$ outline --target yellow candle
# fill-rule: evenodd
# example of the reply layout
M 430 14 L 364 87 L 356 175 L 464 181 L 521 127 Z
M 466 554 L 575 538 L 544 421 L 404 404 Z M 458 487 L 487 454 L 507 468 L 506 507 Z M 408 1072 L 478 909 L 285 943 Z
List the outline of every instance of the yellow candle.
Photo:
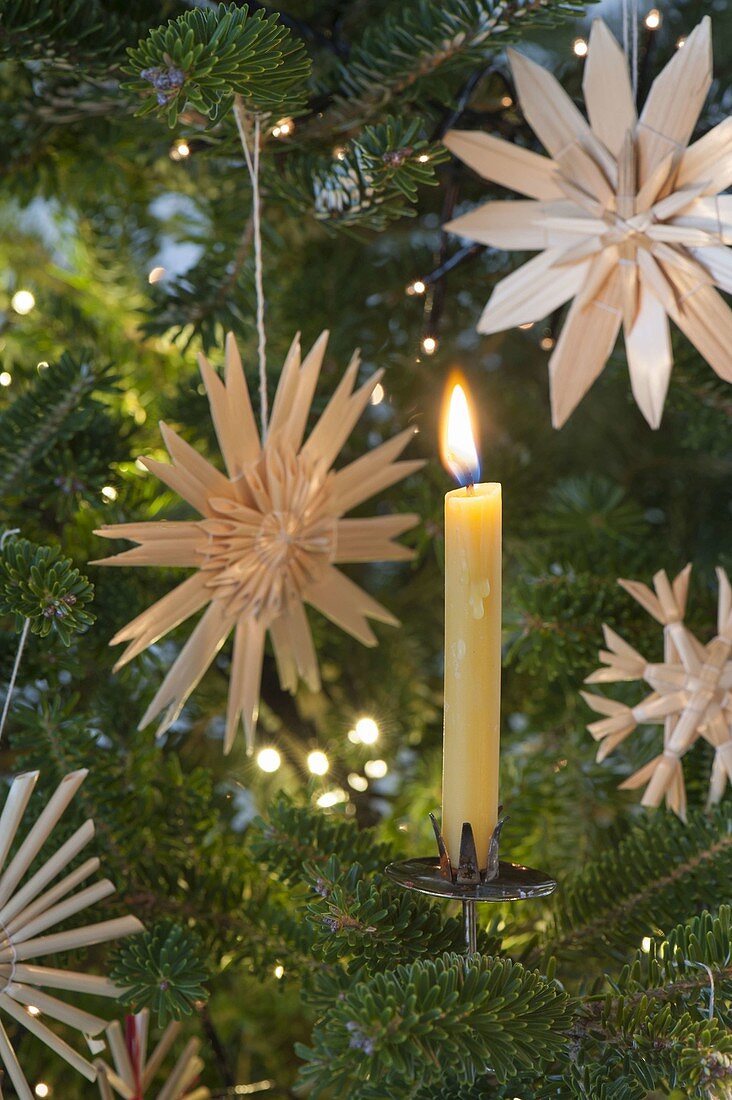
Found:
M 501 660 L 501 616 L 502 504 L 500 483 L 475 484 L 449 492 L 445 499 L 445 654 L 443 787 L 442 830 L 454 868 L 457 866 L 463 822 L 471 823 L 481 871 L 487 866 L 489 842 L 498 817 Z M 446 462 L 459 477 L 478 462 L 473 443 L 463 444 L 455 433 L 470 427 L 464 393 L 456 386 L 451 403 L 452 415 L 448 418 L 447 445 L 442 444 Z

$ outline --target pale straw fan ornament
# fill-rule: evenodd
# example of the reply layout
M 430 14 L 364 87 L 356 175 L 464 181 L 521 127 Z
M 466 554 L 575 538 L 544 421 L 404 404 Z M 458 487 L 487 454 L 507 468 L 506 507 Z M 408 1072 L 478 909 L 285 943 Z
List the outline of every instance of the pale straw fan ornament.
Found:
M 732 382 L 732 312 L 714 287 L 732 291 L 732 196 L 719 194 L 732 184 L 732 118 L 725 119 L 693 144 L 688 145 L 712 81 L 711 22 L 705 17 L 655 80 L 638 118 L 626 58 L 603 21 L 594 21 L 582 83 L 589 123 L 551 73 L 520 53 L 508 51 L 518 97 L 525 118 L 551 156 L 546 157 L 478 131 L 450 131 L 444 139 L 449 149 L 486 179 L 531 197 L 529 201 L 491 201 L 448 223 L 446 228 L 463 237 L 502 249 L 540 250 L 540 254 L 497 284 L 477 328 L 487 334 L 538 321 L 573 299 L 549 365 L 553 425 L 560 428 L 604 369 L 622 324 L 633 395 L 647 421 L 654 429 L 660 424 L 673 361 L 669 325 L 672 319 L 722 379 Z
M 116 1096 L 128 1100 L 208 1100 L 211 1094 L 207 1088 L 196 1084 L 204 1065 L 199 1055 L 200 1041 L 194 1037 L 186 1043 L 162 1082 L 161 1070 L 181 1030 L 181 1023 L 171 1022 L 152 1051 L 148 1051 L 149 1025 L 149 1013 L 146 1008 L 139 1014 L 126 1016 L 124 1028 L 117 1020 L 108 1026 L 106 1036 L 114 1067 L 101 1059 L 94 1063 L 98 1071 L 98 1083 L 101 1100 L 115 1100 Z
M 134 540 L 139 546 L 96 564 L 182 566 L 196 569 L 190 577 L 120 631 L 111 641 L 129 643 L 115 668 L 122 666 L 198 611 L 205 610 L 140 722 L 141 727 L 162 713 L 158 734 L 169 728 L 228 636 L 234 634 L 224 748 L 230 751 L 241 719 L 251 748 L 257 719 L 265 638 L 270 635 L 282 687 L 294 692 L 300 677 L 314 692 L 320 685 L 318 662 L 304 604 L 308 604 L 368 647 L 377 643 L 368 618 L 398 626 L 392 615 L 336 567 L 342 563 L 408 560 L 412 552 L 394 540 L 419 520 L 414 514 L 345 519 L 343 514 L 421 467 L 421 461 L 396 461 L 415 431 L 409 428 L 336 472 L 331 468 L 382 376 L 380 371 L 356 389 L 360 361 L 356 354 L 307 439 L 303 438 L 327 343 L 324 332 L 302 361 L 298 337 L 294 339 L 281 374 L 267 432 L 260 438 L 234 336 L 227 337 L 225 374 L 223 381 L 201 355 L 200 367 L 226 472 L 222 473 L 164 424 L 160 427 L 173 464 L 143 460 L 149 470 L 190 504 L 201 517 L 184 522 L 143 522 L 107 526 L 96 532 L 106 538 Z
M 605 624 L 603 628 L 607 649 L 600 652 L 602 667 L 587 678 L 586 683 L 608 683 L 624 681 L 644 681 L 652 692 L 633 708 L 604 696 L 582 693 L 589 706 L 604 717 L 587 727 L 599 744 L 597 759 L 602 760 L 640 724 L 660 722 L 663 726 L 663 751 L 622 784 L 621 789 L 645 788 L 641 804 L 657 808 L 665 797 L 668 806 L 685 821 L 687 803 L 681 759 L 701 737 L 715 748 L 709 792 L 709 806 L 721 801 L 728 781 L 732 782 L 732 589 L 725 571 L 717 569 L 719 587 L 717 635 L 706 645 L 699 641 L 684 622 L 691 565 L 687 565 L 671 584 L 664 570 L 654 575 L 654 591 L 639 581 L 618 581 L 664 628 L 664 661 L 651 664 Z
M 0 818 L 0 1027 L 0 1058 L 19 1100 L 35 1100 L 1 1019 L 3 1015 L 25 1028 L 90 1081 L 96 1080 L 96 1068 L 50 1028 L 46 1020 L 61 1022 L 89 1037 L 102 1033 L 108 1021 L 56 997 L 56 990 L 117 999 L 121 989 L 106 978 L 37 964 L 38 959 L 99 944 L 143 931 L 143 925 L 132 915 L 54 932 L 53 928 L 113 893 L 115 887 L 106 878 L 82 889 L 76 889 L 99 869 L 99 859 L 89 858 L 67 873 L 67 869 L 95 835 L 93 821 L 86 821 L 31 874 L 27 875 L 88 773 L 82 769 L 66 776 L 9 859 L 39 772 L 22 773 L 12 782 Z

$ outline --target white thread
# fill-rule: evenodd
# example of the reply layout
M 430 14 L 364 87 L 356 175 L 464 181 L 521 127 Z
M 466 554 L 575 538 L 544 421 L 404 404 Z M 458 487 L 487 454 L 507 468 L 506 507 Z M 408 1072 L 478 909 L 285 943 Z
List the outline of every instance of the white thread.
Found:
M 261 226 L 261 200 L 259 184 L 260 147 L 261 139 L 261 122 L 259 114 L 254 115 L 254 149 L 250 150 L 246 129 L 244 108 L 241 99 L 237 95 L 234 105 L 234 112 L 238 130 L 252 187 L 252 211 L 255 265 L 256 321 L 258 337 L 259 389 L 262 431 L 263 439 L 266 434 L 268 425 L 268 404 L 266 362 L 266 333 L 264 321 L 265 303 L 264 299 Z
M 708 1009 L 708 1018 L 711 1022 L 714 1018 L 715 1008 L 715 983 L 714 974 L 710 966 L 702 961 L 685 959 L 686 965 L 697 966 L 706 971 L 709 978 L 710 988 L 710 997 Z
M 257 306 L 258 351 L 260 375 L 260 396 L 263 436 L 266 435 L 268 424 L 268 405 L 266 363 L 266 333 L 264 323 L 264 299 L 261 231 L 261 202 L 259 186 L 260 132 L 260 115 L 255 115 L 254 144 L 254 172 L 253 187 L 254 221 L 255 273 Z
M 16 682 L 20 664 L 28 633 L 30 626 L 30 619 L 26 618 L 24 624 L 21 634 L 9 683 L 0 720 L 0 739 L 3 733 L 9 711 L 10 705 Z
M 30 626 L 30 619 L 26 618 L 23 626 L 7 691 L 0 720 L 0 739 L 4 730 L 17 677 L 22 656 Z M 20 529 L 9 529 L 4 532 L 0 538 L 0 553 L 4 550 L 6 540 L 10 537 L 19 533 Z

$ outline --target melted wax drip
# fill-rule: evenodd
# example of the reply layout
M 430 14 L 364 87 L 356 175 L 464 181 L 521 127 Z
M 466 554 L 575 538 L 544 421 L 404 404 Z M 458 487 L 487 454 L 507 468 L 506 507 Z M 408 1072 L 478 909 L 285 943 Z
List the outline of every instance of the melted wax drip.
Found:
M 484 618 L 485 607 L 484 602 L 490 594 L 491 588 L 489 580 L 486 578 L 478 582 L 471 582 L 469 586 L 469 605 L 474 619 L 478 620 Z

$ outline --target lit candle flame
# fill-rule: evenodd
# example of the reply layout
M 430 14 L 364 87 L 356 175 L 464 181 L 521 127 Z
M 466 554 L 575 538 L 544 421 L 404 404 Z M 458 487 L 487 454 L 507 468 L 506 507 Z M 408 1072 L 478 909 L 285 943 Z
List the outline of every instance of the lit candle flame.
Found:
M 441 453 L 443 463 L 462 486 L 471 486 L 480 479 L 480 464 L 477 451 L 471 413 L 463 382 L 453 382 L 448 388 L 449 396 L 446 415 L 443 411 L 441 434 Z

